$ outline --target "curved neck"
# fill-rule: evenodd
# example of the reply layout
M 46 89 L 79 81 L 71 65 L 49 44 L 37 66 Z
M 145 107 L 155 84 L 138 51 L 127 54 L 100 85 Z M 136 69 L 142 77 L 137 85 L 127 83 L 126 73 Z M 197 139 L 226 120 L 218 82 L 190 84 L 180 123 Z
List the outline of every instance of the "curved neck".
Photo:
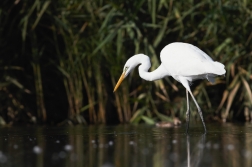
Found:
M 155 70 L 151 72 L 148 72 L 149 68 L 151 67 L 151 63 L 149 59 L 149 58 L 147 59 L 142 59 L 141 64 L 138 69 L 140 77 L 145 80 L 150 81 L 158 80 L 159 79 L 163 78 L 168 75 L 168 73 L 162 63 L 156 70 Z

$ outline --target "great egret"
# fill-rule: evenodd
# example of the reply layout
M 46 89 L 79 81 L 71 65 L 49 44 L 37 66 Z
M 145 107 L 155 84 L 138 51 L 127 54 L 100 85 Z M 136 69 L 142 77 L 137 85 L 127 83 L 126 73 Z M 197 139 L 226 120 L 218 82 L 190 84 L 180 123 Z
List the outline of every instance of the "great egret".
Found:
M 214 83 L 216 75 L 223 75 L 226 73 L 225 66 L 217 61 L 213 61 L 209 56 L 197 47 L 187 43 L 176 42 L 167 45 L 162 49 L 160 54 L 161 64 L 155 71 L 149 72 L 148 71 L 151 66 L 149 57 L 143 54 L 139 54 L 135 55 L 128 59 L 123 69 L 123 72 L 116 85 L 113 92 L 115 92 L 123 80 L 136 66 L 140 64 L 139 69 L 138 67 L 140 77 L 148 81 L 152 81 L 157 80 L 163 78 L 167 76 L 172 76 L 176 80 L 182 84 L 186 89 L 187 106 L 186 117 L 186 124 L 187 122 L 186 132 L 188 133 L 190 117 L 190 107 L 188 93 L 189 92 L 197 108 L 204 127 L 205 132 L 206 134 L 206 128 L 203 117 L 202 112 L 190 89 L 190 83 L 195 80 L 200 79 L 206 79 L 212 83 Z

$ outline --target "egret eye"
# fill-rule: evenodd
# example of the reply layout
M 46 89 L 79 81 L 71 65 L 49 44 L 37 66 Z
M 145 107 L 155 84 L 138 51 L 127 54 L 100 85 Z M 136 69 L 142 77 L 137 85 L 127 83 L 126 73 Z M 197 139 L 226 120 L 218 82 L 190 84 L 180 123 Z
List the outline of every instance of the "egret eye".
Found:
M 129 67 L 125 67 L 124 72 L 126 72 L 127 71 Z

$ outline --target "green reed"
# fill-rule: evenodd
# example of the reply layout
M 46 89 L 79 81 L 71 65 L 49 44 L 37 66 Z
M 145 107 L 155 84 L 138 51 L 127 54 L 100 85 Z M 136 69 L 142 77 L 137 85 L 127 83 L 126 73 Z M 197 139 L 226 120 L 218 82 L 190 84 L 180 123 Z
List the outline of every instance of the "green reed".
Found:
M 193 91 L 205 114 L 211 119 L 224 121 L 244 117 L 247 121 L 251 120 L 252 112 L 252 74 L 251 54 L 252 34 L 252 3 L 248 1 L 206 1 L 202 2 L 188 1 L 169 1 L 157 0 L 123 1 L 119 2 L 113 1 L 48 1 L 36 0 L 32 2 L 27 0 L 11 2 L 6 1 L 0 9 L 1 59 L 1 71 L 2 75 L 0 88 L 2 102 L 1 113 L 1 119 L 8 123 L 23 121 L 34 123 L 42 121 L 57 123 L 69 119 L 67 123 L 122 123 L 126 122 L 137 123 L 144 122 L 152 124 L 158 121 L 171 121 L 175 117 L 184 118 L 186 109 L 184 88 L 171 78 L 151 82 L 147 82 L 139 78 L 136 70 L 123 83 L 117 92 L 113 94 L 113 88 L 122 71 L 123 65 L 130 56 L 139 53 L 144 53 L 151 57 L 152 64 L 151 71 L 160 65 L 159 53 L 162 48 L 169 43 L 177 41 L 192 43 L 202 49 L 214 59 L 225 64 L 227 72 L 226 77 L 219 77 L 213 86 L 206 81 L 198 82 L 192 85 Z M 63 108 L 58 109 L 53 107 L 55 105 Z M 196 112 L 191 113 L 197 117 Z M 193 104 L 191 109 L 195 110 Z

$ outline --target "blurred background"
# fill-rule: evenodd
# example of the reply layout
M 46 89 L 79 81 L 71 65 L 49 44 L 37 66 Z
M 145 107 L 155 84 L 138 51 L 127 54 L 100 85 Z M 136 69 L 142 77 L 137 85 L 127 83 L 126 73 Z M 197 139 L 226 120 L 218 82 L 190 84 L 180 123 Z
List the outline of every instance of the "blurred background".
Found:
M 186 1 L 164 0 L 110 0 L 65 0 L 57 1 L 35 0 L 1 0 L 0 5 L 0 124 L 48 124 L 52 125 L 71 124 L 98 124 L 141 123 L 154 124 L 161 121 L 185 120 L 186 102 L 185 89 L 171 77 L 153 82 L 148 82 L 141 79 L 136 70 L 124 81 L 116 93 L 113 93 L 113 89 L 122 72 L 124 64 L 128 58 L 137 53 L 143 53 L 150 56 L 152 63 L 151 71 L 160 65 L 159 54 L 162 48 L 171 42 L 185 42 L 190 43 L 200 48 L 216 61 L 223 63 L 226 67 L 227 72 L 225 77 L 218 77 L 213 85 L 206 80 L 194 82 L 192 86 L 193 93 L 202 109 L 206 121 L 217 121 L 221 122 L 232 121 L 251 121 L 252 113 L 252 1 L 246 0 L 208 0 L 202 1 L 190 0 Z M 199 119 L 195 105 L 191 102 L 191 119 L 195 120 Z

